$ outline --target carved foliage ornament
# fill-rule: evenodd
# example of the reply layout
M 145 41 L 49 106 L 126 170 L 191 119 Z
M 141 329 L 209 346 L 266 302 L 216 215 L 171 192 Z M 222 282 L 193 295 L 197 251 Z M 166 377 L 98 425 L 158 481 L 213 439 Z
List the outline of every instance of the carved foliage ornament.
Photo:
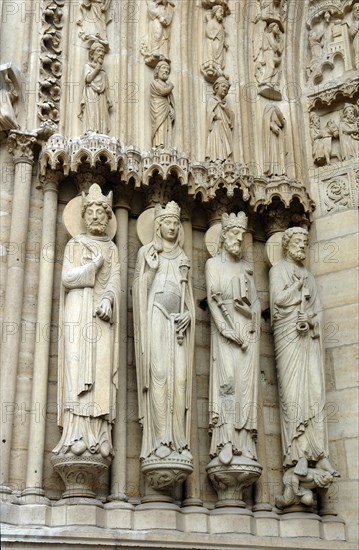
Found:
M 41 42 L 40 73 L 38 111 L 38 116 L 41 121 L 49 121 L 55 124 L 59 123 L 59 105 L 61 93 L 62 61 L 62 46 L 63 8 L 66 0 L 45 0 L 42 15 L 42 35 Z

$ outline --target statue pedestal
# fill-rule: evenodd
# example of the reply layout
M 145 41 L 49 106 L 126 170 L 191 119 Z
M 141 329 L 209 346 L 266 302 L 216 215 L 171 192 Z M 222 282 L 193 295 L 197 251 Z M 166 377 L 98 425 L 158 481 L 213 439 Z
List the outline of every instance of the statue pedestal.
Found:
M 141 471 L 146 475 L 146 480 L 148 485 L 153 491 L 141 500 L 143 503 L 156 501 L 161 502 L 165 501 L 172 502 L 171 492 L 173 488 L 183 483 L 193 471 L 192 458 L 189 454 L 185 455 L 179 453 L 173 452 L 165 458 L 160 458 L 154 455 L 147 458 L 142 461 Z
M 218 495 L 218 500 L 215 506 L 216 508 L 227 507 L 246 507 L 242 497 L 243 489 L 253 484 L 261 475 L 262 467 L 259 463 L 243 456 L 234 455 L 230 464 L 226 465 L 220 462 L 219 458 L 215 457 L 208 465 L 206 469 L 210 479 Z
M 280 88 L 277 86 L 272 85 L 267 83 L 265 84 L 261 84 L 259 87 L 258 93 L 262 96 L 266 98 L 271 100 L 280 101 L 282 98 L 282 94 Z
M 76 497 L 91 498 L 96 498 L 96 494 L 95 490 L 98 484 L 98 480 L 103 472 L 108 469 L 111 463 L 111 459 L 102 457 L 100 454 L 92 454 L 87 451 L 80 456 L 73 455 L 72 453 L 54 455 L 52 453 L 51 461 L 55 471 L 59 474 L 65 485 L 65 491 L 61 498 L 72 498 Z

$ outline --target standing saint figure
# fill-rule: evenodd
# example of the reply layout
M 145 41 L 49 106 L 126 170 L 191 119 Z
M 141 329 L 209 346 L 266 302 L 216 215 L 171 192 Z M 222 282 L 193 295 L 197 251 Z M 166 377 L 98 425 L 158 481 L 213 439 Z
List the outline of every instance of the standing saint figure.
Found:
M 153 455 L 160 459 L 179 453 L 186 458 L 192 458 L 189 450 L 190 444 L 190 422 L 191 388 L 194 346 L 195 312 L 191 288 L 188 278 L 189 261 L 183 250 L 183 231 L 180 219 L 180 208 L 173 200 L 163 208 L 158 204 L 155 209 L 154 232 L 152 241 L 141 248 L 138 254 L 133 286 L 133 296 L 137 377 L 139 400 L 139 416 L 143 429 L 141 456 L 142 461 Z
M 263 117 L 263 130 L 264 152 L 264 174 L 270 177 L 284 175 L 286 172 L 286 163 L 285 165 L 286 155 L 285 124 L 285 119 L 281 111 L 277 106 L 272 104 L 266 106 Z
M 85 453 L 106 458 L 112 455 L 111 427 L 116 415 L 117 372 L 119 357 L 118 333 L 120 290 L 120 270 L 117 247 L 106 233 L 106 229 L 113 214 L 111 209 L 112 195 L 104 196 L 96 183 L 90 187 L 88 196 L 83 193 L 82 206 L 82 216 L 86 229 L 86 233 L 81 233 L 70 240 L 65 248 L 62 274 L 59 317 L 62 329 L 59 341 L 59 353 L 58 400 L 59 412 L 58 423 L 63 429 L 61 440 L 53 451 L 53 455 L 70 455 L 79 456 Z
M 108 134 L 110 130 L 109 115 L 109 111 L 112 107 L 112 103 L 109 96 L 109 84 L 108 77 L 103 67 L 105 52 L 104 46 L 98 42 L 94 42 L 89 51 L 89 62 L 85 64 L 84 86 L 81 103 L 81 110 L 78 118 L 83 121 L 84 131 L 92 131 L 104 134 Z
M 343 109 L 339 126 L 339 136 L 341 148 L 341 154 L 343 160 L 355 159 L 359 157 L 359 121 L 358 112 L 359 108 L 357 106 L 350 104 L 346 104 Z
M 352 14 L 352 22 L 349 28 L 349 36 L 352 42 L 353 52 L 353 69 L 359 70 L 359 2 L 353 5 Z
M 216 79 L 213 85 L 213 97 L 210 98 L 207 104 L 207 126 L 208 134 L 206 148 L 206 160 L 216 161 L 217 160 L 223 161 L 232 157 L 233 153 L 233 136 L 232 134 L 234 122 L 234 112 L 229 108 L 225 99 L 230 89 L 230 83 L 227 77 L 221 76 Z
M 211 315 L 211 354 L 210 377 L 210 428 L 212 436 L 210 454 L 212 458 L 217 456 L 222 464 L 227 465 L 231 463 L 234 455 L 241 455 L 252 460 L 257 460 L 256 448 L 257 418 L 256 410 L 259 374 L 259 341 L 258 334 L 261 310 L 254 283 L 253 271 L 249 263 L 242 259 L 242 245 L 243 235 L 246 230 L 248 221 L 245 213 L 241 212 L 237 216 L 233 213 L 223 214 L 218 254 L 206 262 L 206 275 L 207 297 Z
M 225 66 L 225 55 L 228 48 L 228 45 L 226 41 L 226 35 L 223 22 L 224 16 L 224 8 L 220 5 L 215 5 L 209 13 L 205 30 L 206 44 L 206 61 L 214 61 L 222 70 Z
M 169 59 L 170 43 L 170 26 L 172 21 L 175 4 L 170 0 L 146 0 L 149 15 L 151 20 L 150 25 L 150 31 L 148 51 L 149 54 L 159 56 L 165 59 Z
M 262 44 L 258 55 L 255 59 L 256 63 L 256 77 L 260 86 L 266 88 L 272 88 L 280 93 L 279 87 L 281 78 L 281 65 L 284 46 L 283 38 L 278 23 L 274 22 L 268 25 L 264 32 L 262 40 Z M 273 97 L 273 99 L 277 99 L 277 97 Z
M 81 18 L 76 22 L 81 28 L 79 35 L 84 41 L 89 41 L 90 43 L 94 41 L 99 42 L 105 45 L 108 45 L 107 30 L 107 26 L 111 19 L 107 14 L 107 11 L 111 3 L 111 0 L 81 0 L 80 8 L 81 14 Z
M 270 271 L 270 294 L 272 325 L 273 325 L 279 396 L 283 457 L 283 465 L 285 469 L 294 468 L 289 477 L 296 483 L 297 496 L 300 496 L 300 481 L 306 482 L 310 469 L 315 468 L 334 476 L 339 475 L 329 462 L 329 456 L 325 404 L 325 379 L 322 322 L 322 306 L 320 302 L 314 276 L 302 265 L 305 259 L 308 242 L 308 231 L 299 227 L 294 227 L 284 231 L 282 243 L 284 259 L 275 264 Z M 291 503 L 285 496 L 279 500 L 281 507 Z M 312 504 L 304 500 L 303 504 Z
M 154 79 L 150 87 L 150 108 L 152 127 L 152 147 L 163 146 L 172 146 L 172 141 L 173 127 L 175 119 L 175 109 L 173 93 L 174 84 L 168 81 L 170 70 L 170 66 L 168 62 L 164 61 L 160 61 L 157 65 L 154 71 Z

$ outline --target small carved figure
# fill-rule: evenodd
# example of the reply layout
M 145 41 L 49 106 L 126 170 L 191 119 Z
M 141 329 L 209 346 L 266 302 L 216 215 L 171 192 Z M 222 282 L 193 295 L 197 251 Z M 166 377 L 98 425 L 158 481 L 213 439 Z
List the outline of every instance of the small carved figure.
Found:
M 311 64 L 320 61 L 323 55 L 323 48 L 324 44 L 323 43 L 324 31 L 321 32 L 317 30 L 312 30 L 309 34 L 308 39 L 311 55 Z
M 150 107 L 152 126 L 152 144 L 154 147 L 161 146 L 172 146 L 172 141 L 173 126 L 175 119 L 175 109 L 173 93 L 174 84 L 168 81 L 170 73 L 170 66 L 168 62 L 164 61 L 160 61 L 157 65 L 154 71 L 154 79 L 150 87 Z
M 221 76 L 216 79 L 213 85 L 213 97 L 210 98 L 207 104 L 207 123 L 208 133 L 206 149 L 206 159 L 213 161 L 223 161 L 232 157 L 233 153 L 233 136 L 232 134 L 234 122 L 234 113 L 229 107 L 225 99 L 230 88 L 230 83 L 227 77 Z
M 270 177 L 279 176 L 286 174 L 286 166 L 285 162 L 286 158 L 285 124 L 285 119 L 280 109 L 275 105 L 267 105 L 264 112 L 263 121 L 264 162 L 264 174 Z
M 265 95 L 267 90 L 274 90 L 275 94 L 272 93 L 273 99 L 280 99 L 279 95 L 280 91 L 279 87 L 281 78 L 281 65 L 284 46 L 283 38 L 278 23 L 274 22 L 268 25 L 264 32 L 261 47 L 258 55 L 255 59 L 256 63 L 256 77 L 261 89 L 261 93 Z
M 169 59 L 170 43 L 170 29 L 175 5 L 173 1 L 169 0 L 146 0 L 149 15 L 151 20 L 150 25 L 150 34 L 149 39 L 148 54 L 157 56 L 165 59 Z
M 10 63 L 6 64 L 0 65 L 0 132 L 7 131 L 13 129 L 19 128 L 19 126 L 14 108 L 14 104 L 18 100 L 19 94 L 19 83 L 17 78 Z
M 191 387 L 193 362 L 195 314 L 192 292 L 188 277 L 189 261 L 182 248 L 183 231 L 180 219 L 180 208 L 173 200 L 163 208 L 158 204 L 155 209 L 154 232 L 153 239 L 139 250 L 133 286 L 134 322 L 137 336 L 135 342 L 140 421 L 143 427 L 143 434 L 141 456 L 142 461 L 151 456 L 163 459 L 173 455 L 191 459 L 190 448 L 190 421 Z
M 310 118 L 310 131 L 312 143 L 313 157 L 314 162 L 319 165 L 328 164 L 330 163 L 332 154 L 332 138 L 339 138 L 339 130 L 334 120 L 330 119 L 327 123 L 324 130 L 321 129 L 320 117 L 315 113 L 311 113 Z
M 89 61 L 85 66 L 85 74 L 84 79 L 85 81 L 81 103 L 81 111 L 78 116 L 83 122 L 85 131 L 92 131 L 104 134 L 108 134 L 110 130 L 109 117 L 109 110 L 113 107 L 109 97 L 109 83 L 107 75 L 103 65 L 105 53 L 105 46 L 95 41 L 90 48 L 89 53 Z
M 310 466 L 327 472 L 332 476 L 339 475 L 329 462 L 329 456 L 325 404 L 324 359 L 322 329 L 322 309 L 314 276 L 302 265 L 305 259 L 308 242 L 308 231 L 299 227 L 293 227 L 284 232 L 282 244 L 284 258 L 270 269 L 270 289 L 271 311 L 275 348 L 281 416 L 281 426 L 284 469 L 294 468 L 293 472 L 298 478 L 299 484 L 306 482 Z
M 277 508 L 282 509 L 289 506 L 297 504 L 303 504 L 306 506 L 313 506 L 314 500 L 313 489 L 327 489 L 333 482 L 333 475 L 327 471 L 317 468 L 308 468 L 307 475 L 296 475 L 294 467 L 285 472 L 283 476 L 284 494 L 276 497 L 276 504 Z
M 237 215 L 233 214 L 222 214 L 222 227 L 218 254 L 206 262 L 206 274 L 207 298 L 211 314 L 211 324 L 210 409 L 210 428 L 212 436 L 210 454 L 213 459 L 217 455 L 221 463 L 227 465 L 231 463 L 234 455 L 240 455 L 253 460 L 257 460 L 255 440 L 257 427 L 257 416 L 253 414 L 257 401 L 259 365 L 259 351 L 258 324 L 260 320 L 260 306 L 253 279 L 253 271 L 249 263 L 242 259 L 242 245 L 243 235 L 247 227 L 247 217 L 241 212 Z
M 106 197 L 102 195 L 100 187 L 94 183 L 90 188 L 88 196 L 83 193 L 82 216 L 86 226 L 86 234 L 79 234 L 69 241 L 65 249 L 62 276 L 60 304 L 60 321 L 62 328 L 62 336 L 59 341 L 59 376 L 58 387 L 59 425 L 63 427 L 61 440 L 53 451 L 53 455 L 99 455 L 105 459 L 114 454 L 111 439 L 111 427 L 116 415 L 116 393 L 117 383 L 116 376 L 119 358 L 118 340 L 117 335 L 119 319 L 120 279 L 120 270 L 117 247 L 106 234 L 106 229 L 113 214 L 111 209 L 112 193 Z
M 223 21 L 224 17 L 224 8 L 220 5 L 214 5 L 208 15 L 205 33 L 207 50 L 206 51 L 206 61 L 214 61 L 222 70 L 225 66 L 225 56 L 228 45 L 226 41 L 226 35 Z
M 359 157 L 359 128 L 358 107 L 351 104 L 346 104 L 342 112 L 341 120 L 339 124 L 339 134 L 342 159 L 346 160 Z
M 79 34 L 82 39 L 90 44 L 93 42 L 98 42 L 104 45 L 108 46 L 107 30 L 107 26 L 111 19 L 107 14 L 107 11 L 111 4 L 111 0 L 81 0 L 80 8 L 81 12 L 81 19 L 79 19 L 77 23 L 82 29 Z
M 352 21 L 349 27 L 349 36 L 352 42 L 353 52 L 353 68 L 359 70 L 359 3 L 355 3 L 353 7 L 352 12 Z

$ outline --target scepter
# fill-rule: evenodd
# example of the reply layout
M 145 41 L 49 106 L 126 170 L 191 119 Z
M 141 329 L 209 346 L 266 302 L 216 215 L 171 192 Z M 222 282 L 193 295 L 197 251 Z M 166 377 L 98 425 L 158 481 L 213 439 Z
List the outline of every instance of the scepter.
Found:
M 181 260 L 179 267 L 181 276 L 180 283 L 181 281 L 181 295 L 180 314 L 184 314 L 185 300 L 186 285 L 188 282 L 188 274 L 190 267 L 190 263 L 188 257 Z M 177 338 L 179 345 L 183 345 L 184 335 L 184 330 L 182 329 L 178 331 Z
M 222 312 L 223 315 L 225 319 L 228 323 L 232 331 L 235 333 L 236 329 L 234 322 L 223 301 L 222 294 L 221 292 L 215 292 L 212 287 L 211 291 L 211 295 L 212 299 L 216 302 Z M 247 345 L 241 337 L 239 335 L 240 344 L 239 344 L 243 351 L 247 350 Z

